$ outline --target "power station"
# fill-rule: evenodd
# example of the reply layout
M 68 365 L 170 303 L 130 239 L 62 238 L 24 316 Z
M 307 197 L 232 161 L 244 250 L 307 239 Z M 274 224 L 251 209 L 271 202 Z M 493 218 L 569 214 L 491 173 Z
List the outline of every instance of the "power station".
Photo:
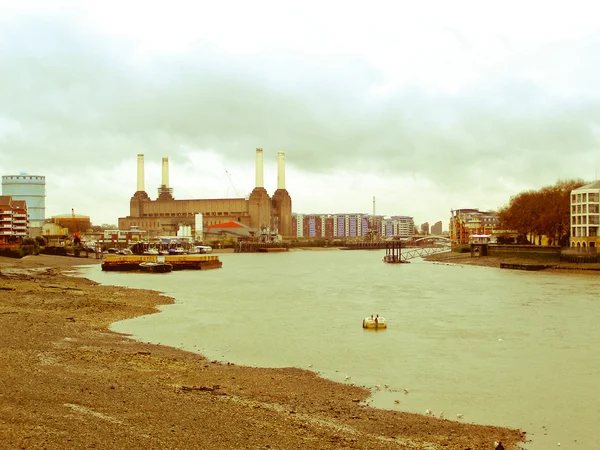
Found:
M 130 215 L 118 219 L 118 227 L 122 230 L 134 228 L 147 231 L 151 235 L 176 235 L 181 226 L 197 229 L 200 223 L 203 227 L 228 222 L 238 222 L 249 227 L 256 229 L 258 233 L 270 235 L 278 234 L 285 238 L 292 237 L 292 205 L 291 198 L 285 187 L 285 152 L 278 152 L 277 189 L 271 198 L 264 187 L 263 164 L 263 148 L 256 148 L 256 178 L 255 187 L 248 198 L 202 199 L 176 200 L 173 196 L 173 190 L 169 185 L 169 173 L 168 158 L 162 158 L 162 180 L 156 200 L 152 200 L 145 190 L 144 165 L 144 154 L 137 154 L 137 189 L 130 201 Z

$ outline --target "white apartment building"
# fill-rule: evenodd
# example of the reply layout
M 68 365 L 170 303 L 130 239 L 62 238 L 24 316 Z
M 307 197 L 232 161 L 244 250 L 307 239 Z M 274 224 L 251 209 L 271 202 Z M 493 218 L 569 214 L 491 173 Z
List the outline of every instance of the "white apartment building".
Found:
M 585 185 L 571 191 L 571 223 L 570 246 L 582 248 L 600 246 L 600 238 L 599 234 L 600 220 L 600 180 L 595 182 Z

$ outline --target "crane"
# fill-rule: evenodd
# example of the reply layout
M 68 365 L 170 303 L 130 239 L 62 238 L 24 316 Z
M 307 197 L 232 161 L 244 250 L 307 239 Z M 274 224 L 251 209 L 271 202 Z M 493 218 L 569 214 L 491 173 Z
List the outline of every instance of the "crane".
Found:
M 239 196 L 239 195 L 233 183 L 231 178 L 231 174 L 226 170 L 225 171 L 226 173 L 235 193 L 238 198 Z
M 73 241 L 76 246 L 79 246 L 81 242 L 80 232 L 79 232 L 75 215 L 74 210 L 74 208 L 72 208 L 72 217 L 74 228 L 74 233 L 73 237 L 74 237 Z

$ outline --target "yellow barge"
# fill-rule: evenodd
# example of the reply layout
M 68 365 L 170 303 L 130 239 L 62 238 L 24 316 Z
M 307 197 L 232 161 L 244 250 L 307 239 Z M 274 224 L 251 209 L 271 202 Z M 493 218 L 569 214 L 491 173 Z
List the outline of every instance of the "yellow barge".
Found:
M 140 263 L 157 262 L 164 262 L 172 265 L 172 270 L 203 270 L 217 268 L 221 268 L 222 264 L 217 255 L 206 255 L 194 254 L 192 255 L 168 255 L 162 256 L 158 255 L 113 255 L 107 256 L 101 266 L 103 271 L 131 271 L 140 270 Z

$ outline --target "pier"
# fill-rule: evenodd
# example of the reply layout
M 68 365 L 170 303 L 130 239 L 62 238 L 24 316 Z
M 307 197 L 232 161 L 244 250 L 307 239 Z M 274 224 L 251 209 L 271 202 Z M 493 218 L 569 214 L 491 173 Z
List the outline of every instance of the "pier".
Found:
M 542 270 L 553 267 L 553 265 L 539 264 L 517 263 L 500 263 L 500 268 L 509 269 L 520 270 L 537 271 Z
M 239 241 L 234 248 L 234 253 L 268 252 L 266 253 L 275 252 L 287 252 L 289 249 L 288 243 L 274 242 L 242 241 Z

